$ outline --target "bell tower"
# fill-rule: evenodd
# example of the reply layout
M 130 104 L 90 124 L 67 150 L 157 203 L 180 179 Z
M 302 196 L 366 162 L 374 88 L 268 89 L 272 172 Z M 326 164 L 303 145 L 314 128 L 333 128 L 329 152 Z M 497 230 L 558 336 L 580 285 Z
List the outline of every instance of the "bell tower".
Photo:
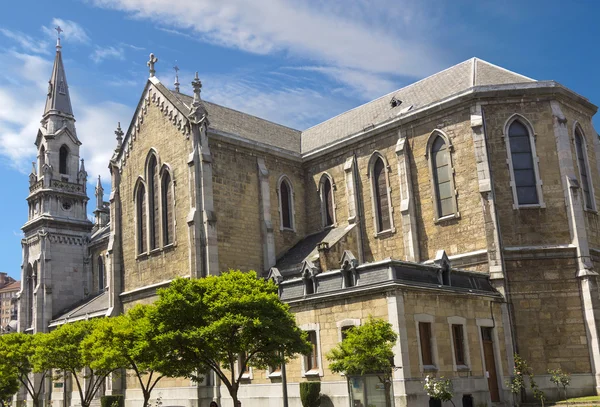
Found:
M 57 314 L 82 300 L 88 292 L 84 267 L 87 243 L 92 224 L 87 217 L 87 205 L 88 199 L 86 191 L 87 175 L 84 164 L 79 154 L 81 143 L 78 138 L 61 51 L 60 38 L 61 28 L 57 27 L 58 36 L 54 64 L 48 86 L 45 108 L 35 142 L 38 154 L 29 177 L 28 220 L 22 228 L 25 236 L 22 242 L 23 259 L 22 266 L 22 286 L 19 303 L 19 332 L 43 332 L 48 330 L 48 324 Z

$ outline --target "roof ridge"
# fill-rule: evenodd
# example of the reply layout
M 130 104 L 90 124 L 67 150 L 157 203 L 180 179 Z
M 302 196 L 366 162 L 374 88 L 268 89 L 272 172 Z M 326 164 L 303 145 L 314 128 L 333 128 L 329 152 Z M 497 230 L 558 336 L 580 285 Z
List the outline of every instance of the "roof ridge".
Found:
M 368 101 L 351 109 L 345 111 L 324 121 L 310 127 L 302 131 L 302 133 L 345 114 L 351 112 L 367 105 L 374 102 L 390 96 L 401 91 L 418 84 L 424 81 L 435 77 L 441 74 L 468 62 L 472 62 L 474 58 L 470 58 L 428 76 L 421 79 L 417 81 L 400 88 L 374 99 Z
M 531 78 L 516 72 L 503 67 L 489 62 L 485 60 L 478 58 L 473 58 L 476 62 L 483 63 L 488 65 L 492 67 L 514 75 L 519 76 L 528 80 L 537 82 L 538 80 Z
M 270 120 L 260 117 L 256 115 L 245 112 L 207 100 L 203 99 L 202 102 L 210 104 L 242 114 L 253 117 L 266 122 L 282 127 L 301 133 L 302 131 Z M 187 97 L 191 98 L 193 97 L 180 92 L 177 94 Z M 170 89 L 168 90 L 177 97 L 175 92 Z M 185 104 L 187 102 L 181 101 Z M 210 121 L 210 116 L 209 119 Z

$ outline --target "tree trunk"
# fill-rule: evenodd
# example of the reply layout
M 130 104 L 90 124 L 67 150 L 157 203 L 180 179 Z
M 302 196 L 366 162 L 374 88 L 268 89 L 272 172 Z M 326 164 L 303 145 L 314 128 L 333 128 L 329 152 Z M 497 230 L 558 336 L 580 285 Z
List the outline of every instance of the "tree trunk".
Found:
M 391 387 L 391 381 L 386 379 L 384 379 L 384 385 L 385 395 L 386 407 L 393 407 L 390 391 Z
M 143 394 L 144 399 L 143 402 L 143 407 L 149 407 L 150 393 L 151 392 L 144 391 Z

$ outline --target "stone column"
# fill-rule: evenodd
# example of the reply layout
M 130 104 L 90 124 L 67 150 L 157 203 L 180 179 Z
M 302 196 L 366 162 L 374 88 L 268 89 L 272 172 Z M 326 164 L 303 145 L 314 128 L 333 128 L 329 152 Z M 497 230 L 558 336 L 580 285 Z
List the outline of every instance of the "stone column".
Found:
M 269 180 L 269 172 L 266 166 L 263 158 L 257 158 L 259 184 L 260 198 L 260 212 L 263 254 L 263 270 L 266 272 L 276 264 L 276 258 L 274 236 L 271 215 L 270 189 Z
M 109 313 L 111 316 L 118 315 L 121 311 L 121 304 L 119 295 L 123 290 L 123 278 L 124 274 L 123 269 L 122 246 L 122 215 L 120 193 L 120 170 L 116 162 L 111 162 L 111 193 L 109 198 L 110 206 L 110 230 L 105 270 L 108 270 L 107 277 L 107 281 L 109 300 Z
M 411 376 L 411 372 L 408 347 L 409 343 L 408 339 L 404 306 L 404 298 L 401 290 L 388 294 L 387 299 L 389 323 L 392 325 L 394 331 L 398 333 L 398 338 L 393 348 L 394 356 L 394 364 L 396 368 L 393 374 L 393 391 L 395 399 L 402 398 L 401 400 L 398 400 L 398 405 L 406 405 L 406 396 L 409 389 L 407 389 L 408 382 L 407 381 Z
M 363 237 L 362 232 L 362 227 L 360 217 L 360 210 L 359 195 L 360 193 L 357 186 L 357 165 L 355 155 L 346 159 L 344 166 L 348 211 L 348 224 L 357 224 L 356 232 L 358 251 L 358 260 L 360 264 L 364 263 L 364 250 L 362 241 Z
M 398 162 L 398 171 L 401 199 L 400 209 L 402 222 L 402 229 L 404 245 L 405 260 L 415 262 L 420 262 L 420 255 L 417 226 L 416 221 L 410 165 L 410 161 L 408 153 L 408 147 L 406 143 L 406 138 L 399 134 L 399 138 L 396 145 L 396 151 Z

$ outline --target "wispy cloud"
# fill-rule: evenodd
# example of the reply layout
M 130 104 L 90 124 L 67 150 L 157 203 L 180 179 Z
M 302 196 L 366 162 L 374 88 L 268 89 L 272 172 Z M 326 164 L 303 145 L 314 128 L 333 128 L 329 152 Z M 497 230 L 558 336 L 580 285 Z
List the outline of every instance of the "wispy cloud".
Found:
M 0 33 L 6 37 L 14 41 L 21 47 L 23 51 L 38 54 L 49 54 L 50 52 L 48 41 L 33 38 L 29 35 L 23 33 L 19 31 L 12 31 L 4 28 L 0 28 Z
M 70 20 L 66 20 L 59 18 L 53 18 L 50 25 L 42 27 L 42 31 L 50 38 L 55 39 L 57 34 L 55 27 L 60 26 L 63 31 L 61 34 L 61 38 L 68 42 L 88 44 L 92 41 L 82 26 L 75 22 Z
M 97 47 L 90 56 L 90 57 L 95 63 L 99 63 L 106 59 L 117 59 L 124 60 L 124 51 L 122 47 L 117 47 L 109 46 L 107 47 Z
M 427 25 L 421 24 L 425 16 L 411 9 L 418 9 L 418 2 L 406 0 L 380 0 L 376 7 L 363 0 L 349 6 L 339 1 L 323 2 L 318 1 L 266 0 L 259 2 L 250 2 L 243 0 L 226 0 L 217 2 L 210 0 L 199 0 L 192 2 L 180 0 L 89 0 L 97 6 L 122 10 L 138 18 L 148 19 L 156 22 L 174 34 L 188 35 L 223 46 L 260 54 L 283 52 L 316 61 L 321 65 L 350 69 L 378 74 L 404 75 L 418 77 L 435 71 L 445 65 L 442 50 L 436 49 L 427 40 Z M 389 14 L 403 17 L 391 20 Z

